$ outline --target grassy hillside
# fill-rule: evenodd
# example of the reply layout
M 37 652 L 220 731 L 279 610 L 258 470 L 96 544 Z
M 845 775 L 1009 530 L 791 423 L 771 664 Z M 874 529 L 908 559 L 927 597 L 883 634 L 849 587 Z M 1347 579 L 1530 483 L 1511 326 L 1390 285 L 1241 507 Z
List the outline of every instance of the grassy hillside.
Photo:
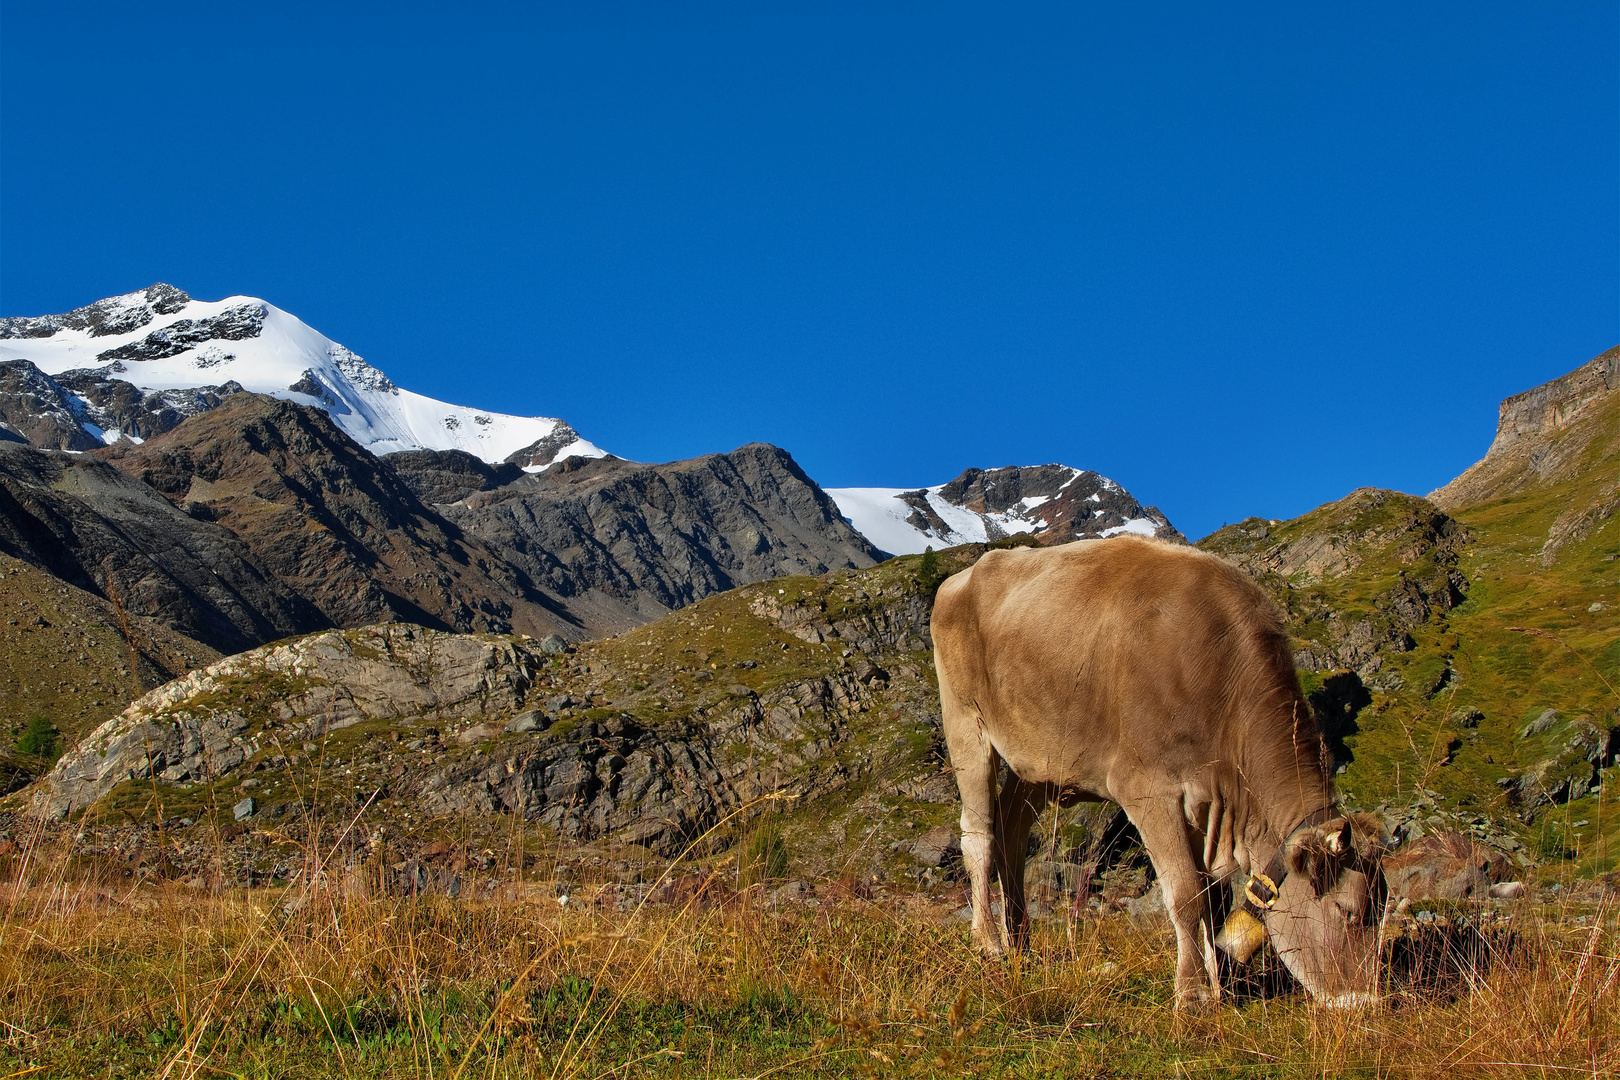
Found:
M 1620 521 L 1614 517 L 1620 480 L 1620 392 L 1584 396 L 1579 413 L 1494 446 L 1493 455 L 1438 497 L 1464 492 L 1476 501 L 1446 510 L 1417 497 L 1366 489 L 1286 523 L 1251 519 L 1215 532 L 1199 546 L 1234 558 L 1258 577 L 1289 614 L 1306 680 L 1344 770 L 1337 781 L 1348 798 L 1364 807 L 1386 806 L 1420 823 L 1457 823 L 1543 862 L 1544 876 L 1613 872 L 1620 861 L 1620 784 L 1612 764 L 1594 777 L 1594 761 L 1612 762 L 1620 705 Z M 1557 401 L 1537 403 L 1555 414 Z
M 192 669 L 218 659 L 219 653 L 150 619 L 122 614 L 114 605 L 20 560 L 0 555 L 0 709 L 0 793 L 38 773 L 46 764 L 38 754 L 17 754 L 17 744 L 29 729 L 51 731 L 55 750 L 64 749 L 146 691 Z

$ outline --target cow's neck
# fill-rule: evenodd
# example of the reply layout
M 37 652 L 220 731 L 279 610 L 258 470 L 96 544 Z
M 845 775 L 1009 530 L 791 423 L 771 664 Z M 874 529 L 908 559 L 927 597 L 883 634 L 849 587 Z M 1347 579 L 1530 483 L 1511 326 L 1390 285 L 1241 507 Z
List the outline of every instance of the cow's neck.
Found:
M 1281 695 L 1284 704 L 1266 710 L 1243 727 L 1246 736 L 1242 750 L 1239 782 L 1250 809 L 1242 832 L 1251 860 L 1267 861 L 1296 826 L 1315 811 L 1333 805 L 1336 796 L 1322 757 L 1322 744 L 1315 721 L 1305 701 L 1290 693 Z

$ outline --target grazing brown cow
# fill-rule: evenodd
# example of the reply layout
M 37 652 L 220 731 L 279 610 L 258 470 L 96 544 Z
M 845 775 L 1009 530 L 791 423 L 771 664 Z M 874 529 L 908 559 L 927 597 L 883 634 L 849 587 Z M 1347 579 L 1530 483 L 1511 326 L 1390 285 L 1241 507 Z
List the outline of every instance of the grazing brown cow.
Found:
M 1319 732 L 1296 675 L 1280 615 L 1243 572 L 1193 548 L 1130 536 L 1048 548 L 994 551 L 941 585 L 932 618 L 944 731 L 962 797 L 962 850 L 972 880 L 973 936 L 992 955 L 1027 944 L 1024 867 L 1028 830 L 1048 801 L 1114 800 L 1142 834 L 1177 934 L 1177 1006 L 1218 998 L 1215 927 L 1206 896 L 1212 885 L 1245 874 L 1246 897 L 1218 944 L 1246 959 L 1265 930 L 1285 965 L 1315 997 L 1335 1005 L 1370 1002 L 1377 974 L 1382 833 L 1370 819 L 1339 817 Z M 1003 883 L 1004 921 L 992 928 L 990 896 L 992 865 Z M 997 775 L 1003 761 L 1011 774 L 998 794 Z

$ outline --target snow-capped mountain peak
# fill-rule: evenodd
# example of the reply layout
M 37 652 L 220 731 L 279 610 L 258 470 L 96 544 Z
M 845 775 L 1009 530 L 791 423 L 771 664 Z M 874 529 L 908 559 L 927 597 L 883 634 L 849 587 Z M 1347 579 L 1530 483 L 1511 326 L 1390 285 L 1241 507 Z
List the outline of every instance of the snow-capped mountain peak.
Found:
M 989 470 L 969 469 L 949 483 L 917 489 L 885 488 L 826 489 L 846 519 L 878 547 L 891 554 L 916 554 L 928 547 L 942 548 L 964 543 L 993 541 L 1017 533 L 1033 534 L 1046 542 L 1107 537 L 1124 533 L 1176 538 L 1180 535 L 1157 508 L 1143 506 L 1115 482 L 1095 472 L 1058 464 L 1035 466 L 1013 466 Z
M 99 301 L 63 315 L 0 319 L 0 360 L 28 360 L 48 375 L 95 374 L 128 382 L 146 391 L 211 390 L 234 382 L 243 389 L 326 409 L 346 433 L 376 454 L 415 449 L 462 450 L 494 464 L 512 458 L 532 471 L 567 456 L 600 457 L 605 453 L 556 418 L 516 416 L 445 403 L 399 388 L 381 371 L 285 311 L 256 297 L 234 296 L 213 302 L 196 300 L 177 288 L 160 283 L 139 291 Z M 111 428 L 100 436 L 110 443 L 126 433 Z

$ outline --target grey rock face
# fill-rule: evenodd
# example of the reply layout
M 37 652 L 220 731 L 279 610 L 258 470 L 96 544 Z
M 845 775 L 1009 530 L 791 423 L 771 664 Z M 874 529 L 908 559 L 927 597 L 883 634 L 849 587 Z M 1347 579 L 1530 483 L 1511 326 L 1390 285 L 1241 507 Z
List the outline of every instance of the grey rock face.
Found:
M 912 848 L 912 855 L 925 866 L 936 867 L 944 865 L 952 858 L 961 858 L 961 849 L 954 830 L 947 826 L 941 825 L 931 829 L 916 841 Z
M 1579 716 L 1563 724 L 1550 756 L 1534 763 L 1516 777 L 1504 778 L 1497 783 L 1506 789 L 1526 821 L 1531 819 L 1538 808 L 1547 805 L 1559 805 L 1581 798 L 1601 784 L 1603 767 L 1612 762 L 1620 752 L 1620 727 L 1596 723 L 1591 716 Z M 1559 713 L 1548 708 L 1522 731 L 1521 738 L 1532 738 L 1559 727 Z
M 184 420 L 217 407 L 231 395 L 243 392 L 243 387 L 233 380 L 219 385 L 174 390 L 148 391 L 98 370 L 64 372 L 57 380 L 83 403 L 85 418 L 107 432 L 113 430 L 142 439 L 147 439 L 171 430 Z
M 383 461 L 415 495 L 425 503 L 434 504 L 455 503 L 477 492 L 491 490 L 512 482 L 523 475 L 521 468 L 514 464 L 492 465 L 473 455 L 461 450 L 420 450 L 397 452 L 386 456 Z
M 327 626 L 359 626 L 393 619 L 464 631 L 587 633 L 558 600 L 535 589 L 504 555 L 458 530 L 415 498 L 394 472 L 345 434 L 325 411 L 253 394 L 235 394 L 215 408 L 140 446 L 122 443 L 103 452 L 108 460 L 193 514 L 224 526 L 251 550 L 257 563 L 322 611 Z
M 555 731 L 518 737 L 428 775 L 419 786 L 418 805 L 427 814 L 515 813 L 555 828 L 560 836 L 573 841 L 609 836 L 670 855 L 745 801 L 771 791 L 809 797 L 824 793 L 851 775 L 834 753 L 847 735 L 841 716 L 870 697 L 854 678 L 839 675 L 776 688 L 762 698 L 747 692 L 694 721 L 653 729 L 628 713 L 582 722 L 557 738 Z
M 550 718 L 544 713 L 538 710 L 529 710 L 514 715 L 504 728 L 507 733 L 520 734 L 542 731 L 550 726 Z
M 99 447 L 103 442 L 84 429 L 84 404 L 76 400 L 68 389 L 26 360 L 0 361 L 0 427 L 15 435 L 15 440 L 42 448 L 81 451 Z
M 267 729 L 285 746 L 366 720 L 411 717 L 457 718 L 508 715 L 520 705 L 532 681 L 537 658 L 514 641 L 485 635 L 450 635 L 399 624 L 348 631 L 332 631 L 238 654 L 156 689 L 101 726 L 58 762 L 34 796 L 33 813 L 55 819 L 90 804 L 124 780 L 156 777 L 166 782 L 199 781 L 229 774 L 269 745 Z M 252 688 L 271 691 L 277 703 L 272 721 L 243 708 L 240 692 Z M 223 699 L 234 703 L 223 708 L 213 703 Z
M 14 431 L 24 442 L 43 449 L 90 450 L 104 445 L 103 432 L 116 432 L 144 439 L 172 429 L 187 417 L 218 406 L 223 399 L 243 389 L 234 381 L 219 386 L 163 391 L 144 391 L 101 370 L 81 370 L 48 377 L 29 360 L 0 361 L 0 431 Z
M 1616 407 L 1616 396 L 1620 391 L 1620 346 L 1605 351 L 1570 373 L 1501 401 L 1496 434 L 1485 456 L 1459 476 L 1427 496 L 1443 509 L 1454 510 L 1581 474 L 1594 439 L 1608 438 L 1601 420 Z M 1578 520 L 1594 509 L 1605 519 L 1614 510 L 1612 501 L 1605 507 L 1570 506 L 1567 513 L 1574 515 L 1553 525 L 1543 557 L 1549 565 L 1557 549 L 1570 539 L 1570 531 L 1585 533 Z
M 843 520 L 831 500 L 782 449 L 753 443 L 736 451 L 662 465 L 642 465 L 611 459 L 570 459 L 496 489 L 467 495 L 461 503 L 436 508 L 459 527 L 506 550 L 533 581 L 567 598 L 595 592 L 630 609 L 627 626 L 732 587 L 786 574 L 820 574 L 834 568 L 873 566 L 881 554 Z
M 1558 721 L 1559 715 L 1556 709 L 1547 708 L 1521 730 L 1520 735 L 1521 739 L 1540 734 L 1548 730 Z

